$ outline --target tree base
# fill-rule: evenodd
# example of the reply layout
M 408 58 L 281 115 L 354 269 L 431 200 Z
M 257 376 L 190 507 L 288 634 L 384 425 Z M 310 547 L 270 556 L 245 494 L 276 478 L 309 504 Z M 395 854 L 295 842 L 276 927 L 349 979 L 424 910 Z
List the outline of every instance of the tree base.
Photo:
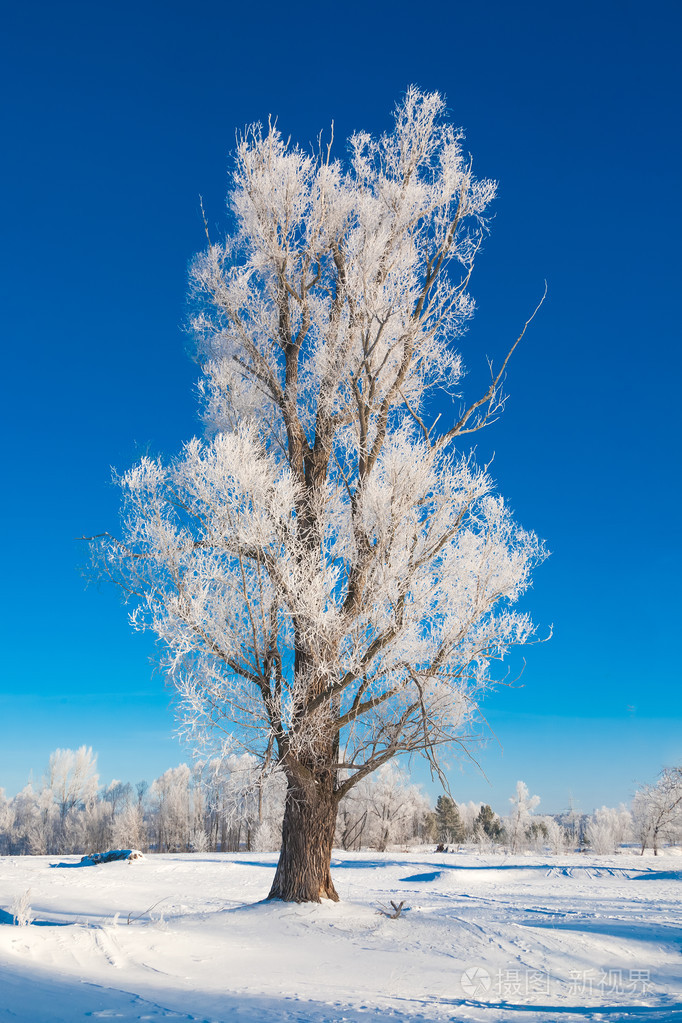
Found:
M 332 793 L 317 785 L 303 787 L 290 780 L 286 800 L 282 834 L 282 846 L 275 876 L 268 899 L 299 903 L 329 901 L 338 902 L 339 898 L 331 877 L 330 866 L 336 820 L 337 804 Z

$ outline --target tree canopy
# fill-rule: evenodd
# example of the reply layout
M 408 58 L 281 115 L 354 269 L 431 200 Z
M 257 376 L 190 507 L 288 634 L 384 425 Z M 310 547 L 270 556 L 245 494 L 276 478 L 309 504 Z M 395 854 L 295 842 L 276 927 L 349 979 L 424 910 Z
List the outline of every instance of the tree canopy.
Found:
M 377 139 L 359 132 L 350 139 L 347 162 L 332 158 L 332 144 L 309 153 L 285 140 L 276 125 L 250 127 L 239 141 L 229 198 L 235 231 L 197 257 L 191 269 L 191 328 L 196 339 L 206 436 L 192 439 L 170 462 L 145 458 L 118 479 L 124 498 L 123 533 L 95 541 L 98 560 L 134 603 L 133 625 L 153 630 L 162 642 L 164 668 L 178 695 L 182 728 L 196 742 L 223 736 L 225 749 L 244 748 L 283 766 L 298 806 L 321 799 L 332 810 L 355 783 L 400 752 L 422 751 L 434 763 L 439 744 L 463 741 L 493 663 L 534 633 L 529 616 L 511 609 L 545 550 L 536 536 L 517 525 L 488 475 L 461 446 L 461 438 L 495 419 L 502 407 L 505 359 L 485 394 L 465 407 L 457 397 L 463 369 L 455 344 L 474 308 L 467 290 L 496 184 L 475 178 L 459 132 L 446 121 L 443 98 L 410 88 L 396 109 L 393 130 Z

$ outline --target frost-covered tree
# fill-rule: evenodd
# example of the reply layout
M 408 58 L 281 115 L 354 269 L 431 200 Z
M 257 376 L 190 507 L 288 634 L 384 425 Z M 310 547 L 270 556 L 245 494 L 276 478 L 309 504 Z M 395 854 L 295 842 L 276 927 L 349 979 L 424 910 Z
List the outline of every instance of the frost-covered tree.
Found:
M 406 770 L 392 763 L 386 763 L 373 774 L 364 778 L 350 790 L 340 803 L 337 819 L 337 842 L 345 849 L 361 849 L 364 845 L 384 852 L 389 844 L 405 844 L 420 836 L 424 828 L 424 822 L 429 813 L 428 803 L 420 787 L 412 783 Z
M 532 824 L 533 826 L 532 814 L 540 802 L 540 797 L 536 795 L 530 796 L 527 785 L 522 781 L 517 781 L 515 796 L 510 797 L 511 811 L 505 822 L 506 836 L 511 853 L 515 853 L 526 848 L 533 835 Z
M 192 818 L 190 785 L 191 775 L 190 768 L 184 763 L 177 767 L 169 769 L 153 782 L 150 788 L 150 794 L 154 815 L 157 850 L 171 852 L 186 851 L 190 848 Z
M 0 788 L 0 855 L 7 855 L 11 850 L 11 838 L 14 827 L 14 810 L 11 801 L 6 798 L 4 788 Z
M 299 902 L 337 897 L 329 870 L 338 803 L 362 779 L 401 752 L 421 752 L 434 761 L 439 745 L 463 741 L 494 662 L 533 635 L 529 617 L 511 609 L 545 552 L 537 538 L 517 525 L 486 474 L 461 447 L 462 439 L 498 416 L 508 355 L 484 395 L 464 406 L 458 396 L 463 366 L 455 345 L 474 307 L 467 290 L 496 185 L 475 178 L 459 132 L 446 122 L 443 98 L 410 88 L 396 110 L 393 130 L 377 139 L 361 131 L 350 139 L 347 163 L 332 158 L 331 145 L 312 154 L 288 143 L 275 126 L 249 128 L 239 142 L 229 201 L 235 228 L 226 242 L 211 242 L 190 271 L 195 332 L 207 437 L 193 440 L 170 462 L 145 458 L 119 479 L 124 499 L 123 534 L 94 541 L 96 560 L 134 603 L 133 625 L 154 630 L 167 651 L 163 667 L 177 692 L 184 733 L 199 743 L 224 736 L 224 751 L 246 750 L 280 766 L 288 785 L 280 858 L 270 896 Z
M 645 785 L 637 792 L 633 801 L 633 815 L 636 832 L 641 843 L 642 856 L 647 846 L 651 845 L 656 856 L 658 852 L 660 840 L 675 841 L 682 833 L 682 765 L 671 768 L 664 768 L 655 785 Z
M 87 808 L 94 802 L 98 789 L 97 756 L 90 747 L 82 746 L 77 749 L 58 749 L 51 753 L 43 786 L 43 792 L 46 800 L 52 799 L 58 813 L 57 832 L 46 851 L 72 852 L 84 847 L 85 840 L 84 822 L 78 810 Z
M 632 829 L 632 818 L 630 813 L 623 805 L 618 809 L 603 806 L 599 809 L 595 810 L 585 826 L 585 838 L 589 846 L 590 850 L 598 854 L 613 854 L 631 837 Z
M 281 848 L 282 825 L 287 787 L 285 775 L 280 771 L 274 771 L 264 777 L 259 772 L 258 795 L 258 819 L 250 839 L 254 849 L 260 851 L 277 851 Z
M 335 844 L 340 846 L 345 850 L 354 850 L 359 851 L 365 843 L 369 810 L 363 791 L 372 778 L 365 778 L 350 790 L 339 803 L 335 839 Z
M 556 855 L 564 852 L 568 849 L 570 841 L 570 835 L 566 828 L 554 816 L 546 816 L 543 820 L 546 832 L 545 837 L 551 851 Z
M 279 772 L 263 773 L 258 759 L 250 753 L 211 759 L 202 766 L 201 783 L 204 788 L 210 849 L 239 850 L 243 844 L 248 848 L 278 849 L 281 841 L 281 825 L 283 812 L 282 779 Z
M 58 749 L 51 753 L 45 780 L 45 787 L 51 792 L 59 812 L 60 820 L 64 821 L 70 811 L 80 803 L 84 803 L 94 797 L 97 791 L 98 776 L 96 772 L 97 758 L 91 747 L 81 746 L 78 750 Z
M 56 812 L 50 795 L 44 788 L 39 792 L 35 792 L 30 782 L 13 798 L 11 806 L 12 813 L 11 826 L 11 833 L 9 837 L 9 852 L 16 854 L 39 854 L 47 852 L 55 830 Z
M 481 802 L 475 802 L 470 800 L 466 803 L 462 801 L 457 803 L 458 812 L 461 819 L 464 834 L 463 835 L 462 841 L 473 840 L 475 834 L 476 822 L 482 806 Z
M 123 783 L 117 779 L 113 779 L 104 790 L 102 797 L 103 801 L 109 804 L 111 821 L 114 822 L 118 814 L 131 802 L 132 794 L 132 786 L 128 783 Z
M 137 803 L 128 802 L 122 806 L 113 823 L 111 833 L 111 843 L 114 848 L 127 848 L 148 851 L 147 835 L 142 808 Z

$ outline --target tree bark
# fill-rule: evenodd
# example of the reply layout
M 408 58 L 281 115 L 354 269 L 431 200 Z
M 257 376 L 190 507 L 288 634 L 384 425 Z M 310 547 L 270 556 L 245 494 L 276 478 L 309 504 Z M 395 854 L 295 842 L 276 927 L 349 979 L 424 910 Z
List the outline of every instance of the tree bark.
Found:
M 340 901 L 331 877 L 330 866 L 337 813 L 337 801 L 333 791 L 331 774 L 327 772 L 304 780 L 289 776 L 282 832 L 282 844 L 276 873 L 268 898 L 292 902 L 319 902 L 323 899 Z

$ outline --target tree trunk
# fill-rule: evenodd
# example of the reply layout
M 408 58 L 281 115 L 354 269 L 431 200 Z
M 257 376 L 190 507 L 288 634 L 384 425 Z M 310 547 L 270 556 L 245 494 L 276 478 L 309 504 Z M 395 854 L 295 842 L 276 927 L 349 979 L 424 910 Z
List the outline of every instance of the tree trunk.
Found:
M 282 845 L 275 877 L 268 898 L 294 902 L 320 902 L 323 898 L 335 901 L 339 899 L 331 878 L 330 866 L 337 812 L 337 801 L 333 791 L 330 772 L 303 781 L 289 776 L 282 832 Z

